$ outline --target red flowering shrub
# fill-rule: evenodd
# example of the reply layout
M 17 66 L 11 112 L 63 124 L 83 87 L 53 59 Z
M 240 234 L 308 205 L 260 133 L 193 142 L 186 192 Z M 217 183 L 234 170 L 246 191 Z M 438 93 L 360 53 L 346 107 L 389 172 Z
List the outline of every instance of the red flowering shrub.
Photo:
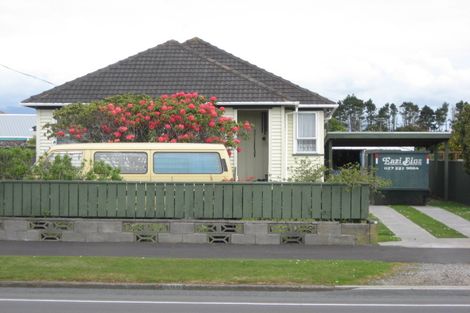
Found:
M 54 116 L 56 123 L 50 125 L 50 136 L 62 137 L 77 142 L 173 142 L 210 143 L 220 143 L 225 145 L 229 150 L 238 148 L 241 138 L 246 138 L 253 125 L 248 122 L 239 123 L 228 117 L 223 116 L 225 108 L 216 106 L 216 97 L 207 98 L 196 93 L 186 93 L 180 92 L 172 95 L 163 95 L 157 98 L 143 95 L 120 95 L 87 104 L 72 104 L 55 111 Z

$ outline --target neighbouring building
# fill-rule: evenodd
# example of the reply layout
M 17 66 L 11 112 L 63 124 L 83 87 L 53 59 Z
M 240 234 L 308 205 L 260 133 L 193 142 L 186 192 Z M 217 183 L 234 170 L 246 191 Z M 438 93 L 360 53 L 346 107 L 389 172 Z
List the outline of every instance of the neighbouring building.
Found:
M 334 102 L 314 92 L 310 91 L 241 59 L 198 38 L 194 38 L 182 43 L 172 40 L 49 90 L 24 100 L 25 106 L 35 108 L 37 113 L 37 156 L 43 154 L 55 142 L 53 138 L 48 139 L 45 133 L 44 125 L 53 121 L 53 111 L 67 104 L 79 102 L 85 103 L 118 94 L 129 93 L 145 94 L 156 96 L 183 91 L 195 91 L 202 95 L 215 96 L 219 99 L 218 104 L 226 107 L 226 114 L 238 120 L 247 120 L 254 124 L 255 128 L 250 139 L 242 143 L 242 153 L 235 153 L 232 159 L 238 180 L 253 176 L 259 180 L 287 180 L 297 158 L 308 158 L 321 166 L 324 162 L 324 124 L 337 106 Z
M 0 147 L 4 147 L 19 146 L 25 145 L 28 140 L 32 138 L 35 134 L 36 116 L 35 114 L 8 114 L 4 113 L 0 115 Z

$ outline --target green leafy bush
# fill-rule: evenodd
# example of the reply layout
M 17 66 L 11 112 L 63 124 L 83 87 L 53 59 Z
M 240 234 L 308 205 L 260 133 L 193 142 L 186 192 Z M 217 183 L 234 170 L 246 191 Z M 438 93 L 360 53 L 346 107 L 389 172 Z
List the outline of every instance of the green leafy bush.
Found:
M 23 147 L 15 147 L 11 148 L 0 148 L 0 179 L 14 179 L 16 180 L 23 179 L 30 176 L 31 172 L 31 167 L 34 161 L 35 155 L 34 150 L 29 148 Z
M 324 176 L 326 169 L 327 168 L 323 166 L 318 164 L 313 163 L 310 159 L 305 158 L 295 161 L 295 166 L 291 170 L 292 174 L 289 179 L 289 181 L 298 182 L 317 182 L 321 181 Z
M 362 184 L 369 184 L 371 191 L 376 191 L 381 188 L 386 187 L 391 185 L 391 182 L 389 180 L 379 177 L 375 175 L 375 170 L 371 169 L 361 168 L 359 164 L 349 163 L 338 170 L 333 172 L 333 171 L 328 175 L 327 182 L 330 183 L 344 184 L 351 187 L 356 186 Z
M 98 180 L 102 181 L 109 180 L 122 180 L 120 174 L 120 170 L 100 161 L 93 164 L 88 171 L 86 171 L 83 162 L 80 167 L 72 166 L 72 161 L 70 157 L 66 155 L 62 156 L 56 156 L 53 161 L 46 157 L 45 155 L 37 164 L 33 165 L 31 178 L 39 180 Z

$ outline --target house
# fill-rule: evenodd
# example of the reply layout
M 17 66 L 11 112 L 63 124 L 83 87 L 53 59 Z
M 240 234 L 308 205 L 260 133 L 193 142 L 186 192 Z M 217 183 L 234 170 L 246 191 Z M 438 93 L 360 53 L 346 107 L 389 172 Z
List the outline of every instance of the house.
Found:
M 324 124 L 337 106 L 334 102 L 328 99 L 245 61 L 198 38 L 194 38 L 182 43 L 171 40 L 111 65 L 24 100 L 25 106 L 36 109 L 38 130 L 37 143 L 37 154 L 41 155 L 56 142 L 45 135 L 44 125 L 53 121 L 53 110 L 68 104 L 78 102 L 85 103 L 118 94 L 129 93 L 146 94 L 156 96 L 182 91 L 195 91 L 202 95 L 215 96 L 219 99 L 218 105 L 226 106 L 226 115 L 242 121 L 247 120 L 254 124 L 255 128 L 250 139 L 242 143 L 242 152 L 234 155 L 232 160 L 239 179 L 254 177 L 259 180 L 286 180 L 290 175 L 290 170 L 295 164 L 296 159 L 306 157 L 317 163 L 322 165 L 324 161 Z
M 8 114 L 2 113 L 0 116 L 0 147 L 5 147 L 18 146 L 25 145 L 28 140 L 32 138 L 35 134 L 36 116 L 35 114 Z

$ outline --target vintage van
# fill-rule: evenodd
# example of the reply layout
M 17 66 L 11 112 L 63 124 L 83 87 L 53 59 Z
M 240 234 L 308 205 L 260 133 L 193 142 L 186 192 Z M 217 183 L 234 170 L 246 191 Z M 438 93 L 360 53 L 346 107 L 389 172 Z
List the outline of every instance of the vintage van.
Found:
M 127 181 L 206 182 L 229 180 L 233 178 L 230 160 L 226 148 L 221 144 L 173 143 L 84 143 L 80 144 L 64 144 L 53 146 L 48 152 L 48 158 L 54 158 L 58 155 L 68 155 L 72 160 L 72 164 L 77 167 L 84 163 L 87 170 L 94 161 L 103 161 L 111 166 L 119 168 L 123 179 Z

